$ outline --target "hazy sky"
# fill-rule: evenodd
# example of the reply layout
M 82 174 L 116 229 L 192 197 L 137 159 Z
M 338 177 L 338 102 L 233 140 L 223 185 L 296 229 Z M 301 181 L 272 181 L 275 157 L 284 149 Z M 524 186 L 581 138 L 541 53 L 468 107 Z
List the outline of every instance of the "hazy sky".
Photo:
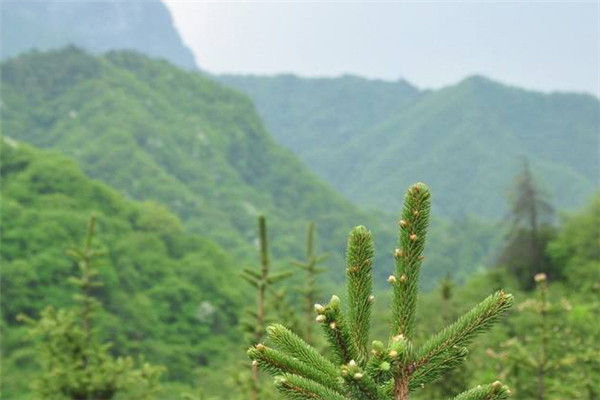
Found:
M 210 72 L 271 74 L 289 72 L 307 76 L 329 76 L 347 73 L 394 80 L 401 77 L 421 87 L 437 87 L 454 83 L 468 75 L 482 74 L 504 82 L 534 89 L 583 91 L 599 94 L 599 52 L 600 12 L 598 2 L 533 2 L 515 1 L 493 2 L 342 2 L 226 1 L 166 0 L 185 42 L 194 52 L 199 65 Z

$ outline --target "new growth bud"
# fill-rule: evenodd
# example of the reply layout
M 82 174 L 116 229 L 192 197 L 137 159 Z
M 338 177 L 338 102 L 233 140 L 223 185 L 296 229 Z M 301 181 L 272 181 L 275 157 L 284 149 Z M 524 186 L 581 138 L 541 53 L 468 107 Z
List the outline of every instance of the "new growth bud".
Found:
M 321 323 L 325 322 L 326 320 L 326 316 L 322 314 L 320 314 L 315 318 L 316 322 Z
M 391 284 L 395 283 L 396 281 L 396 277 L 394 275 L 390 275 L 387 279 L 387 282 Z
M 384 348 L 384 346 L 382 342 L 377 340 L 372 342 L 372 347 L 374 352 L 378 353 L 383 352 Z
M 338 307 L 340 303 L 340 299 L 337 295 L 333 295 L 331 298 L 329 305 L 332 307 Z
M 319 314 L 321 314 L 325 311 L 325 307 L 323 305 L 319 304 L 315 304 L 314 307 L 315 311 Z

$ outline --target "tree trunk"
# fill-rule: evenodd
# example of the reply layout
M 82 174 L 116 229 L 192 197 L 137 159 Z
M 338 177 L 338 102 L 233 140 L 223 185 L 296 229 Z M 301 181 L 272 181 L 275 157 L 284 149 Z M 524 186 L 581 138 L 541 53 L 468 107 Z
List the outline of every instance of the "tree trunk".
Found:
M 409 391 L 408 380 L 405 376 L 395 377 L 395 382 L 394 399 L 397 400 L 409 400 Z

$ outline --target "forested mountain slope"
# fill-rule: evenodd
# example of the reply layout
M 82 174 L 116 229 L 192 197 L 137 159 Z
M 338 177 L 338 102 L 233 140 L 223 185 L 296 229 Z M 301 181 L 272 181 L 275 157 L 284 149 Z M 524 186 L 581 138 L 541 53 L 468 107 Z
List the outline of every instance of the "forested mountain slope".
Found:
M 353 77 L 322 79 L 306 79 L 289 76 L 264 77 L 256 76 L 221 76 L 222 81 L 247 93 L 255 102 L 269 129 L 278 140 L 297 154 L 332 185 L 360 205 L 385 209 L 396 206 L 403 189 L 414 180 L 423 180 L 436 189 L 434 209 L 446 216 L 460 216 L 466 214 L 497 218 L 505 215 L 505 196 L 512 178 L 520 167 L 522 156 L 526 154 L 530 159 L 533 171 L 540 179 L 558 208 L 574 208 L 584 203 L 598 188 L 599 176 L 599 102 L 594 96 L 564 93 L 544 94 L 506 86 L 478 76 L 469 78 L 453 86 L 434 91 L 420 91 L 401 81 L 393 82 L 372 81 Z
M 43 50 L 53 49 L 70 45 L 75 45 L 96 53 L 112 50 L 127 49 L 136 50 L 148 55 L 168 60 L 174 64 L 187 69 L 196 68 L 194 56 L 181 40 L 166 6 L 161 0 L 109 1 L 77 0 L 65 1 L 47 1 L 3 0 L 0 4 L 1 25 L 0 23 L 1 56 L 3 60 L 32 49 Z
M 389 273 L 389 249 L 394 248 L 394 221 L 399 213 L 401 198 L 385 213 L 360 211 L 321 181 L 290 152 L 276 143 L 265 130 L 250 101 L 244 96 L 195 73 L 183 71 L 165 62 L 155 61 L 135 53 L 113 53 L 98 58 L 72 48 L 59 51 L 25 55 L 2 64 L 3 103 L 2 112 L 4 134 L 43 147 L 54 148 L 76 160 L 87 174 L 110 185 L 131 198 L 161 202 L 178 215 L 188 230 L 216 241 L 238 260 L 238 269 L 255 262 L 256 216 L 261 212 L 268 216 L 272 250 L 275 261 L 303 257 L 305 231 L 309 220 L 317 223 L 319 249 L 329 253 L 327 264 L 331 276 L 341 280 L 342 275 L 334 268 L 342 268 L 346 236 L 353 225 L 364 224 L 373 230 L 378 240 L 377 274 L 381 283 Z M 457 277 L 486 263 L 490 256 L 490 242 L 498 235 L 494 228 L 471 219 L 455 224 L 437 219 L 434 223 L 424 282 L 430 285 L 450 269 Z M 468 242 L 468 252 L 457 245 Z M 434 199 L 438 192 L 433 186 Z
M 276 144 L 266 132 L 250 101 L 246 97 L 204 77 L 134 53 L 113 53 L 99 58 L 72 48 L 44 54 L 29 54 L 6 62 L 2 67 L 3 101 L 2 113 L 4 134 L 43 147 L 54 148 L 75 159 L 89 176 L 107 183 L 131 198 L 158 201 L 179 215 L 189 230 L 215 240 L 231 253 L 242 257 L 241 265 L 250 261 L 256 236 L 256 218 L 259 213 L 267 214 L 275 257 L 303 257 L 305 231 L 309 221 L 317 222 L 320 245 L 333 256 L 332 261 L 341 261 L 347 233 L 353 225 L 370 222 L 372 218 L 361 212 L 322 182 L 290 152 Z
M 74 162 L 53 152 L 38 150 L 5 136 L 1 143 L 1 195 L 2 245 L 0 249 L 2 268 L 2 396 L 16 399 L 19 390 L 28 389 L 27 373 L 34 369 L 36 356 L 25 335 L 25 326 L 15 320 L 18 314 L 23 313 L 35 319 L 45 306 L 66 307 L 73 304 L 74 287 L 67 279 L 78 268 L 76 263 L 66 255 L 66 250 L 82 243 L 88 219 L 92 213 L 97 217 L 97 241 L 106 254 L 98 265 L 103 286 L 98 288 L 95 293 L 106 309 L 96 322 L 104 339 L 114 341 L 114 351 L 120 354 L 144 354 L 150 361 L 168 366 L 167 380 L 191 379 L 194 368 L 224 356 L 229 344 L 239 338 L 237 323 L 244 297 L 239 285 L 230 277 L 235 276 L 237 265 L 225 251 L 207 239 L 185 233 L 180 220 L 163 206 L 152 202 L 133 202 L 107 186 L 89 179 Z

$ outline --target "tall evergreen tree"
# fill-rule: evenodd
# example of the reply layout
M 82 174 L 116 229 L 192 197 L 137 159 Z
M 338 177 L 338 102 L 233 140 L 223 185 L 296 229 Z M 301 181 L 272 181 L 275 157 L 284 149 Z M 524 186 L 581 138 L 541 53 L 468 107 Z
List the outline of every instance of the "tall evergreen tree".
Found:
M 164 368 L 150 365 L 142 360 L 139 368 L 132 357 L 113 357 L 110 353 L 111 343 L 101 343 L 94 327 L 94 318 L 97 312 L 101 311 L 102 305 L 94 296 L 94 289 L 103 285 L 98 278 L 99 273 L 95 260 L 103 254 L 94 247 L 95 218 L 91 217 L 88 224 L 86 236 L 82 247 L 69 249 L 68 253 L 77 263 L 80 275 L 71 277 L 68 280 L 80 290 L 73 296 L 77 304 L 73 309 L 58 309 L 47 307 L 41 314 L 41 318 L 37 321 L 21 315 L 18 318 L 30 324 L 32 337 L 38 341 L 39 345 L 42 374 L 35 384 L 35 392 L 40 399 L 70 400 L 108 400 L 116 397 L 132 399 L 147 399 L 160 388 L 158 381 Z
M 356 400 L 377 400 L 384 399 L 409 400 L 410 392 L 420 389 L 463 362 L 467 355 L 466 347 L 478 333 L 489 328 L 512 305 L 512 295 L 499 291 L 490 296 L 457 320 L 421 344 L 414 343 L 414 333 L 418 282 L 430 210 L 430 192 L 426 185 L 419 183 L 412 186 L 406 194 L 399 227 L 399 247 L 395 250 L 396 272 L 387 279 L 393 289 L 392 328 L 387 345 L 380 341 L 373 341 L 370 351 L 368 346 L 371 308 L 374 300 L 372 292 L 372 270 L 374 250 L 371 234 L 364 226 L 358 226 L 352 230 L 348 240 L 346 273 L 348 292 L 348 311 L 343 313 L 340 298 L 334 295 L 327 305 L 315 304 L 317 322 L 321 325 L 335 358 L 334 362 L 325 357 L 295 334 L 280 324 L 268 327 L 268 345 L 260 343 L 247 350 L 251 359 L 275 376 L 276 388 L 289 399 Z M 455 400 L 507 399 L 509 390 L 500 381 L 474 388 L 456 396 Z
M 516 178 L 512 189 L 509 194 L 510 212 L 510 227 L 505 247 L 500 254 L 498 260 L 499 265 L 507 268 L 509 272 L 515 276 L 524 289 L 529 290 L 535 288 L 530 276 L 540 271 L 555 279 L 557 274 L 553 267 L 550 259 L 546 254 L 546 246 L 552 235 L 552 231 L 549 222 L 553 209 L 546 195 L 538 186 L 530 169 L 528 161 L 524 158 L 522 169 Z
M 308 344 L 312 344 L 312 333 L 313 307 L 316 302 L 316 299 L 319 293 L 319 289 L 317 283 L 317 275 L 325 270 L 316 266 L 327 258 L 327 254 L 315 255 L 314 247 L 315 223 L 311 223 L 308 228 L 307 236 L 306 257 L 305 261 L 297 261 L 294 265 L 306 272 L 306 278 L 305 285 L 302 291 L 305 301 L 304 311 L 305 317 L 305 326 L 304 339 Z

